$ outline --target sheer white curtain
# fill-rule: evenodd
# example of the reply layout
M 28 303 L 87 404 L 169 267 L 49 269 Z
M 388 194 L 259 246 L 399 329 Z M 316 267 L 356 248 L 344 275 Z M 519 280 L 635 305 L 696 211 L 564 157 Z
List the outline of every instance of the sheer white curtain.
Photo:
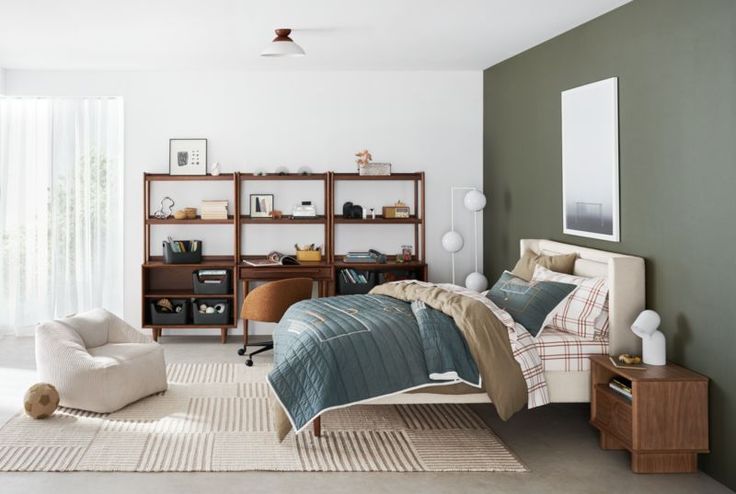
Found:
M 0 97 L 0 332 L 29 333 L 37 322 L 96 307 L 105 307 L 114 312 L 122 313 L 123 293 L 122 252 L 123 212 L 123 103 L 121 98 L 61 99 L 52 98 Z

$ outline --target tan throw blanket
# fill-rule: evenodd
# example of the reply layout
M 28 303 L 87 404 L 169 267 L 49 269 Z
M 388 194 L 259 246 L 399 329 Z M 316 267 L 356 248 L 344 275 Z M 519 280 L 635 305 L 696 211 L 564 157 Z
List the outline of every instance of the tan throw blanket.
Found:
M 494 404 L 500 417 L 505 421 L 526 405 L 528 396 L 527 385 L 518 362 L 515 360 L 509 339 L 508 328 L 481 301 L 431 285 L 406 282 L 379 285 L 370 292 L 375 295 L 383 295 L 407 302 L 419 300 L 453 318 L 456 325 L 463 335 L 482 379 L 483 387 Z M 273 398 L 272 405 L 274 421 L 279 440 L 283 439 L 293 427 L 284 410 L 277 400 Z M 428 388 L 423 392 L 434 392 Z
M 528 396 L 527 388 L 520 366 L 514 358 L 508 334 L 508 330 L 484 304 L 474 299 L 433 286 L 426 286 L 410 283 L 394 283 L 380 285 L 374 288 L 370 293 L 385 295 L 409 302 L 420 300 L 430 306 L 452 317 L 465 338 L 481 375 L 484 389 L 495 406 L 500 417 L 505 421 L 526 405 Z

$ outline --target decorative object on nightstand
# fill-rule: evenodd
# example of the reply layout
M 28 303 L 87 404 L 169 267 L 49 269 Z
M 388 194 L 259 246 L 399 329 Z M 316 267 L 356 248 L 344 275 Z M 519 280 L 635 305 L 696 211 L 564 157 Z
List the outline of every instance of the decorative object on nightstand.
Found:
M 187 139 L 170 139 L 169 160 L 169 175 L 207 175 L 207 139 L 200 138 L 196 139 L 189 138 Z
M 653 310 L 644 310 L 637 318 L 634 322 L 631 329 L 631 331 L 642 339 L 642 355 L 644 364 L 660 366 L 666 365 L 666 345 L 665 338 L 662 332 L 658 331 L 661 320 L 660 316 Z
M 631 454 L 631 470 L 637 473 L 697 472 L 697 454 L 709 453 L 708 432 L 708 378 L 677 365 L 647 366 L 643 369 L 618 368 L 608 356 L 592 356 L 591 361 L 591 424 L 600 431 L 600 446 L 604 449 L 627 449 Z
M 471 273 L 466 277 L 465 286 L 470 289 L 479 292 L 485 290 L 488 286 L 488 281 L 486 277 L 478 271 L 478 238 L 477 215 L 485 206 L 486 202 L 486 197 L 481 191 L 474 187 L 451 187 L 451 230 L 444 234 L 441 241 L 444 249 L 452 255 L 452 279 L 453 285 L 456 281 L 455 272 L 455 254 L 463 248 L 464 244 L 464 240 L 461 234 L 455 231 L 454 222 L 454 195 L 456 190 L 468 190 L 463 201 L 465 208 L 473 212 L 475 255 L 475 271 Z
M 220 162 L 216 162 L 212 165 L 210 173 L 213 176 L 219 176 L 221 172 Z

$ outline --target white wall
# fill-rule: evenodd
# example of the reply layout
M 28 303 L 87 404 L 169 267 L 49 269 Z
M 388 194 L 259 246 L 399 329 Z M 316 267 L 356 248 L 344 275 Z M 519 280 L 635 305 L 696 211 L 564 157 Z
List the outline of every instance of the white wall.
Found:
M 144 72 L 20 71 L 10 70 L 6 72 L 6 91 L 11 95 L 86 96 L 122 96 L 125 101 L 125 204 L 125 318 L 137 325 L 140 318 L 140 264 L 142 260 L 142 172 L 168 172 L 168 139 L 174 137 L 206 137 L 209 141 L 209 163 L 220 161 L 223 171 L 254 171 L 259 168 L 271 171 L 282 165 L 293 171 L 304 164 L 316 171 L 355 171 L 354 153 L 367 147 L 376 161 L 390 161 L 394 171 L 425 171 L 427 175 L 427 253 L 431 280 L 450 280 L 450 258 L 441 248 L 440 237 L 450 226 L 450 185 L 482 185 L 482 72 L 343 72 Z M 341 250 L 373 247 L 396 253 L 402 243 L 413 243 L 410 227 L 392 227 L 389 234 L 382 227 L 341 225 L 336 242 Z M 249 253 L 261 253 L 273 248 L 288 249 L 294 242 L 321 241 L 320 226 L 296 226 L 288 232 L 258 225 L 247 243 Z M 228 196 L 230 190 L 217 183 L 208 188 L 178 183 L 173 190 L 159 184 L 153 191 L 153 199 L 171 193 L 179 206 L 198 206 L 200 199 Z M 398 185 L 384 187 L 378 195 L 350 185 L 338 190 L 337 207 L 345 200 L 356 198 L 358 203 L 375 208 L 399 199 L 412 200 L 408 190 Z M 460 207 L 456 214 L 456 229 L 466 234 L 466 248 L 458 258 L 458 281 L 472 270 L 472 216 Z M 208 254 L 225 250 L 233 243 L 225 227 L 209 226 L 193 230 L 204 239 Z M 288 211 L 294 201 L 311 192 L 299 189 L 277 190 L 276 207 Z M 191 227 L 180 226 L 176 228 L 156 227 L 156 240 L 169 234 L 185 236 Z
M 0 67 L 0 95 L 1 95 L 5 94 L 6 84 L 6 70 Z

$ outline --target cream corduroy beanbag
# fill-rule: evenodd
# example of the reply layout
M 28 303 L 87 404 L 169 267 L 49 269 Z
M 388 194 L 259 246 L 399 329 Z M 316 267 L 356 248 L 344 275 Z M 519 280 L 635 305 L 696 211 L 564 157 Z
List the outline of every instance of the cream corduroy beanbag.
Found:
M 39 324 L 36 329 L 36 361 L 39 379 L 56 387 L 60 396 L 60 406 L 102 413 L 112 412 L 142 398 L 167 389 L 166 371 L 163 348 L 113 314 L 103 309 L 96 309 L 70 317 Z

